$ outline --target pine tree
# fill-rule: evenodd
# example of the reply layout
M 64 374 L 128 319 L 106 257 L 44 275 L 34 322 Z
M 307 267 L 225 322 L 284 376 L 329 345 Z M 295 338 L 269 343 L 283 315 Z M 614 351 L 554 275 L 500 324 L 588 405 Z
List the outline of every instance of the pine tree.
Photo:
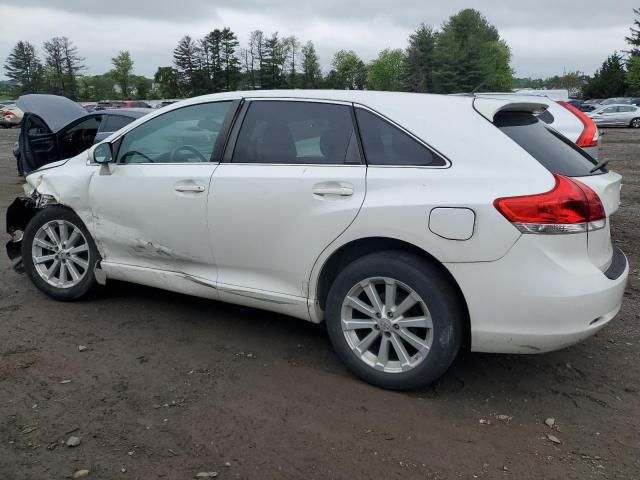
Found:
M 403 71 L 403 76 L 404 86 L 407 91 L 414 92 L 429 92 L 433 91 L 433 56 L 437 35 L 432 27 L 421 24 L 419 28 L 409 37 L 409 44 L 405 52 Z
M 497 29 L 486 20 L 479 11 L 472 9 L 465 9 L 454 15 L 443 26 L 442 31 L 438 33 L 433 55 L 433 86 L 436 93 L 470 92 L 479 89 L 489 90 L 509 84 L 512 80 L 512 72 L 509 65 L 510 57 L 510 52 L 507 46 L 500 38 Z
M 634 26 L 630 27 L 630 35 L 624 38 L 627 43 L 633 47 L 628 53 L 633 57 L 640 56 L 640 19 L 636 18 L 633 23 Z M 640 16 L 640 9 L 633 9 L 633 11 L 636 16 Z
M 584 98 L 607 98 L 623 96 L 626 91 L 625 75 L 626 75 L 623 58 L 616 52 L 615 52 L 603 62 L 602 66 L 595 74 L 593 78 L 583 89 Z
M 236 54 L 239 43 L 236 34 L 227 27 L 222 30 L 221 37 L 221 45 L 220 50 L 221 66 L 224 76 L 224 90 L 228 91 L 235 90 L 239 81 L 240 67 L 240 62 Z
M 202 69 L 202 54 L 201 49 L 193 39 L 189 36 L 185 36 L 180 40 L 173 53 L 174 60 L 174 64 L 178 73 L 179 83 L 181 92 L 186 96 L 192 96 L 204 93 L 206 92 L 205 78 L 205 74 Z
M 34 47 L 31 43 L 23 41 L 19 41 L 14 47 L 8 57 L 4 66 L 5 72 L 11 83 L 11 92 L 15 97 L 25 94 L 40 92 L 42 88 L 43 74 L 43 68 Z

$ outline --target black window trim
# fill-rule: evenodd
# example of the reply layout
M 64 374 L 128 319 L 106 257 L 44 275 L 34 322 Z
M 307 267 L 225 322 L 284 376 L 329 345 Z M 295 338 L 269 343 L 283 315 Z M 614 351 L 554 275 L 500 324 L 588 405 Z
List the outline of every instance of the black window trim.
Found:
M 425 165 L 370 165 L 367 160 L 367 168 L 410 168 L 433 169 L 447 169 L 452 166 L 452 162 L 447 156 L 407 129 L 376 110 L 363 104 L 353 102 L 354 112 L 354 118 L 356 118 L 355 112 L 358 108 L 367 111 L 401 131 L 417 142 L 432 153 L 440 157 L 445 161 L 445 165 L 434 165 L 433 166 Z M 358 125 L 359 142 L 361 149 L 361 154 L 366 162 L 366 156 L 362 147 L 362 139 L 360 135 L 360 130 Z
M 190 162 L 189 165 L 207 165 L 218 164 L 222 162 L 221 149 L 218 145 L 219 142 L 226 144 L 232 122 L 243 102 L 243 98 L 222 98 L 216 100 L 203 102 L 193 103 L 175 108 L 156 116 L 152 117 L 147 121 L 152 121 L 165 115 L 182 109 L 202 105 L 227 102 L 230 103 L 230 107 L 226 114 L 220 131 L 215 141 L 209 161 L 205 162 Z M 123 140 L 127 135 L 148 122 L 145 122 L 125 132 L 111 142 L 113 147 L 113 156 L 116 160 L 114 163 L 121 166 L 128 165 L 134 165 L 138 166 L 145 165 L 185 165 L 184 162 L 159 163 L 153 162 L 131 163 L 123 163 L 118 161 L 119 151 Z M 219 154 L 217 161 L 215 154 Z
M 242 107 L 239 111 L 228 139 L 221 163 L 227 163 L 237 165 L 250 166 L 294 166 L 317 167 L 349 167 L 366 166 L 366 164 L 353 108 L 353 102 L 340 100 L 324 99 L 300 97 L 282 97 L 257 96 L 253 97 L 245 97 Z M 232 161 L 237 141 L 249 108 L 252 102 L 257 102 L 260 101 L 277 101 L 330 104 L 335 105 L 341 105 L 349 107 L 354 131 L 358 145 L 359 163 L 347 163 L 347 162 L 332 164 L 308 163 L 265 163 L 247 162 L 245 163 Z

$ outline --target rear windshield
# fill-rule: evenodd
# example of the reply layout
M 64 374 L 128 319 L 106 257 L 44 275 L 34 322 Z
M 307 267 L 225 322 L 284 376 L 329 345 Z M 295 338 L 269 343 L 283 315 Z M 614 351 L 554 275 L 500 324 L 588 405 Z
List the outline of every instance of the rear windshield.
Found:
M 495 116 L 494 123 L 499 129 L 513 140 L 551 172 L 570 177 L 577 177 L 605 173 L 604 167 L 591 173 L 591 170 L 597 165 L 597 161 L 566 138 L 549 128 L 532 114 L 524 112 L 500 112 Z

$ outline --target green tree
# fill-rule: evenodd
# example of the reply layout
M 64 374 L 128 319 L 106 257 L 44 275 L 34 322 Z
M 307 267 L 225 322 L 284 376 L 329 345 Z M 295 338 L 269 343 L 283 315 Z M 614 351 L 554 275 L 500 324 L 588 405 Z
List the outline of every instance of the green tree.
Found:
M 77 80 L 79 72 L 86 67 L 82 64 L 84 58 L 79 55 L 77 49 L 67 37 L 55 37 L 44 43 L 43 47 L 45 54 L 45 75 L 47 82 L 49 92 L 65 96 L 75 100 L 77 96 Z
M 632 27 L 630 27 L 630 35 L 625 37 L 626 42 L 632 47 L 628 53 L 633 57 L 640 56 L 640 19 L 635 18 Z M 640 9 L 632 9 L 636 17 L 640 17 Z
M 178 72 L 175 68 L 168 66 L 165 67 L 158 67 L 158 68 L 154 76 L 154 81 L 157 86 L 158 95 L 162 98 L 168 99 L 180 97 L 179 80 Z
M 633 96 L 640 96 L 640 56 L 633 56 L 627 64 L 627 70 L 625 79 L 628 87 L 628 93 Z
M 288 47 L 287 43 L 279 39 L 277 31 L 265 40 L 262 62 L 261 87 L 264 89 L 271 89 L 282 88 L 285 84 L 285 67 L 288 51 Z
M 297 69 L 299 60 L 300 48 L 300 41 L 294 36 L 290 36 L 283 39 L 284 50 L 286 54 L 288 66 L 287 79 L 287 84 L 288 88 L 297 88 L 299 81 Z
M 19 41 L 14 47 L 10 53 L 5 63 L 4 67 L 6 76 L 10 79 L 11 85 L 11 94 L 16 97 L 25 94 L 40 92 L 42 88 L 43 74 L 43 67 L 32 44 L 25 41 Z
M 405 58 L 402 49 L 396 49 L 394 50 L 386 49 L 379 53 L 379 57 L 370 63 L 368 70 L 367 82 L 370 88 L 374 90 L 391 91 L 402 91 L 404 86 L 403 77 L 403 67 Z
M 134 63 L 128 51 L 120 51 L 116 57 L 111 59 L 113 67 L 110 73 L 115 83 L 119 88 L 121 97 L 125 99 L 130 98 L 133 85 L 133 67 Z
M 227 27 L 221 31 L 220 55 L 221 69 L 223 76 L 222 83 L 224 91 L 231 91 L 237 88 L 240 76 L 240 62 L 236 53 L 239 43 L 236 34 Z
M 94 76 L 83 76 L 78 79 L 78 99 L 86 101 L 96 101 L 112 99 L 114 95 L 115 87 L 115 83 L 114 79 L 110 73 L 106 73 L 106 74 Z
M 625 78 L 626 74 L 623 59 L 616 51 L 603 62 L 601 69 L 597 70 L 592 80 L 583 88 L 584 98 L 607 98 L 623 96 L 626 90 Z
M 332 88 L 353 90 L 358 89 L 364 89 L 366 85 L 367 73 L 367 67 L 357 54 L 352 50 L 348 51 L 344 50 L 339 50 L 334 56 L 332 63 L 333 70 L 330 73 L 328 79 L 329 86 Z
M 500 39 L 497 29 L 492 25 L 476 9 L 465 9 L 454 15 L 443 25 L 442 31 L 438 34 L 434 50 L 433 73 L 434 90 L 439 93 L 469 92 L 481 88 L 485 90 L 502 89 L 512 83 L 512 72 L 509 65 L 510 55 L 507 45 Z
M 179 84 L 181 92 L 185 96 L 191 96 L 203 94 L 209 90 L 206 72 L 203 71 L 203 60 L 201 48 L 190 36 L 185 36 L 180 40 L 173 53 L 175 67 L 178 73 Z
M 484 78 L 481 89 L 485 91 L 509 91 L 513 89 L 513 71 L 510 65 L 511 53 L 509 47 L 503 39 L 498 41 L 488 42 L 485 48 L 485 56 L 483 72 Z
M 132 82 L 135 88 L 136 92 L 136 98 L 141 100 L 150 99 L 152 92 L 152 80 L 143 76 L 132 75 Z
M 322 81 L 322 74 L 318 56 L 313 43 L 309 40 L 302 48 L 302 88 L 309 89 L 319 88 Z
M 403 71 L 404 86 L 407 91 L 414 92 L 429 92 L 433 91 L 433 81 L 432 77 L 433 69 L 433 56 L 437 34 L 431 27 L 421 23 L 419 28 L 409 36 L 409 44 L 405 52 Z

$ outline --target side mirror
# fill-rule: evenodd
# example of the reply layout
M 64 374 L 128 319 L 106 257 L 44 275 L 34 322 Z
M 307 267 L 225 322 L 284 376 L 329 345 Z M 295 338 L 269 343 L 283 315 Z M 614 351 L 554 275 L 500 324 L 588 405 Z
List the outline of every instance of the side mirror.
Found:
M 109 143 L 101 143 L 94 148 L 93 155 L 93 159 L 96 163 L 101 164 L 106 164 L 114 161 L 113 160 L 112 145 Z

